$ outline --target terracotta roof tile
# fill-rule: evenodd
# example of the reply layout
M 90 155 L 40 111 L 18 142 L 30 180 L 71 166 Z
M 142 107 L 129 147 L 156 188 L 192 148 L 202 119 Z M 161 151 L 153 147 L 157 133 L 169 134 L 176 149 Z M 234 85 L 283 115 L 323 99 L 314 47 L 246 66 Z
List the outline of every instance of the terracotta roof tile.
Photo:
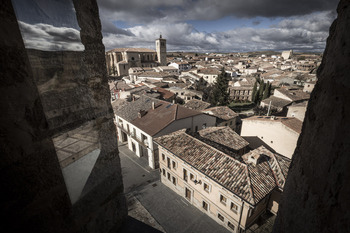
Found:
M 142 95 L 141 98 L 122 107 L 119 110 L 117 114 L 145 132 L 153 137 L 155 135 L 167 126 L 174 121 L 197 115 L 203 114 L 201 112 L 185 108 L 178 105 L 148 97 Z M 142 109 L 145 113 L 140 119 L 138 116 L 138 112 Z M 152 109 L 152 102 L 155 102 L 155 109 Z
M 278 173 L 281 171 L 277 169 L 271 169 L 270 162 L 274 161 L 274 154 L 263 147 L 261 147 L 251 152 L 259 155 L 259 162 L 255 165 L 245 162 L 241 162 L 192 136 L 187 134 L 185 130 L 180 130 L 168 135 L 163 136 L 155 139 L 155 142 L 169 151 L 199 171 L 224 187 L 253 205 L 257 204 L 260 201 L 274 189 L 278 184 L 278 177 L 282 175 L 274 174 L 275 170 Z M 249 157 L 249 152 L 247 155 L 247 160 Z
M 249 145 L 249 143 L 228 126 L 224 126 L 220 127 L 209 127 L 205 129 L 198 131 L 199 135 L 204 138 L 208 139 L 217 143 L 223 145 L 236 151 L 237 151 Z
M 202 111 L 201 110 L 207 109 L 210 105 L 211 104 L 200 100 L 194 99 L 193 99 L 189 101 L 185 104 L 183 106 L 190 109 Z
M 240 114 L 238 114 L 229 108 L 230 107 L 224 106 L 220 106 L 216 107 L 208 108 L 202 111 L 202 112 L 207 113 L 221 119 L 225 121 L 236 117 Z

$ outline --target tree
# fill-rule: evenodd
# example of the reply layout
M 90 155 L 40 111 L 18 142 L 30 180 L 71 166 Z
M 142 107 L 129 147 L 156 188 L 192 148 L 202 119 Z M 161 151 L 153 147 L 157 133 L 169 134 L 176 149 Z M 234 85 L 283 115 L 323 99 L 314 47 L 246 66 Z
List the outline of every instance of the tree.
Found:
M 261 80 L 260 83 L 258 95 L 258 102 L 259 102 L 263 99 L 263 95 L 265 87 L 265 82 L 264 84 L 263 80 Z
M 268 81 L 265 86 L 262 99 L 265 99 L 269 97 L 269 95 L 270 85 Z
M 252 100 L 255 104 L 257 101 L 257 95 L 258 89 L 257 91 L 258 78 L 254 84 L 253 90 L 252 93 Z
M 226 76 L 226 73 L 223 67 L 221 71 L 221 72 L 217 78 L 215 83 L 214 84 L 210 97 L 210 101 L 212 105 L 217 106 L 223 106 L 228 104 L 229 102 L 228 84 L 229 80 Z

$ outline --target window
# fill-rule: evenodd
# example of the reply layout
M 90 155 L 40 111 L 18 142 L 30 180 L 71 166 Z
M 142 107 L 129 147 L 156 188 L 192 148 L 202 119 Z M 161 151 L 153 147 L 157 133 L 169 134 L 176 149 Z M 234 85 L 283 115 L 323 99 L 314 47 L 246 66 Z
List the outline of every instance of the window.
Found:
M 224 222 L 224 218 L 219 212 L 218 214 L 218 218 L 223 222 Z
M 190 202 L 191 198 L 191 191 L 187 188 L 185 188 L 185 194 L 186 200 L 187 198 Z
M 176 178 L 174 177 L 172 177 L 172 182 L 176 187 Z
M 226 205 L 227 199 L 226 197 L 220 194 L 220 202 L 225 205 Z
M 167 176 L 169 181 L 171 180 L 171 177 L 169 172 L 167 172 Z
M 270 142 L 273 143 L 273 141 Z
M 225 126 L 228 126 L 228 123 L 225 123 Z
M 167 175 L 166 174 L 165 169 L 162 169 L 163 176 Z
M 232 202 L 231 201 L 231 206 L 230 207 L 231 211 L 232 211 L 237 214 L 238 210 L 238 206 Z
M 135 152 L 136 152 L 136 147 L 134 143 L 132 141 L 132 151 Z
M 195 176 L 191 173 L 190 174 L 190 180 L 194 181 L 195 180 Z
M 187 174 L 187 170 L 183 169 L 183 179 L 187 182 L 188 177 Z
M 164 161 L 165 160 L 165 156 L 162 152 L 162 160 Z
M 170 168 L 171 168 L 170 165 L 170 158 L 167 158 L 167 167 Z
M 234 122 L 230 121 L 230 125 L 234 124 L 232 123 Z
M 174 161 L 172 161 L 172 168 L 176 170 L 176 162 Z
M 207 204 L 204 200 L 202 203 L 202 208 L 207 211 L 208 211 L 208 202 Z
M 202 127 L 202 129 L 205 129 L 206 128 L 206 124 L 203 124 Z
M 228 222 L 228 227 L 233 230 L 235 230 L 235 227 L 232 223 Z
M 205 191 L 209 193 L 210 189 L 210 188 L 208 184 L 204 183 L 204 186 L 203 187 Z

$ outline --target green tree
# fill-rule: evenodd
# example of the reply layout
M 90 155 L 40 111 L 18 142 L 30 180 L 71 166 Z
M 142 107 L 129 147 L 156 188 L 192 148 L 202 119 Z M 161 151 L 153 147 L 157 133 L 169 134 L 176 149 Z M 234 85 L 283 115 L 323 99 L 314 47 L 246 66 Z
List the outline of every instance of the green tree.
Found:
M 214 84 L 210 97 L 210 101 L 212 105 L 217 106 L 223 106 L 228 104 L 229 102 L 228 84 L 229 80 L 226 76 L 226 73 L 223 67 L 221 71 L 221 72 L 218 76 L 215 83 Z
M 269 82 L 267 82 L 264 89 L 262 100 L 268 98 L 269 96 L 270 85 Z
M 258 80 L 256 80 L 256 83 L 255 81 L 252 93 L 252 100 L 255 104 L 257 101 L 257 92 L 258 92 L 257 88 Z
M 265 87 L 265 84 L 261 79 L 258 93 L 258 102 L 260 102 L 262 100 Z

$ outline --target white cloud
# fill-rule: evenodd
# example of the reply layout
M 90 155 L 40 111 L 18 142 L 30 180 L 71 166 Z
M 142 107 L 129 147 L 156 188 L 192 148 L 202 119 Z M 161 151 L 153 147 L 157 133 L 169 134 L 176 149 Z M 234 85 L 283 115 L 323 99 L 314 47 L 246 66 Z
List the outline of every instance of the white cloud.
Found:
M 62 27 L 56 27 L 51 25 L 45 24 L 29 24 L 19 21 L 19 24 L 23 38 L 26 49 L 27 48 L 52 51 L 59 50 L 63 50 L 80 51 L 84 50 L 84 46 L 82 44 L 80 40 L 80 34 L 78 30 L 72 28 Z
M 150 24 L 135 26 L 127 29 L 135 36 L 113 35 L 109 34 L 104 37 L 104 43 L 107 49 L 111 49 L 117 47 L 140 47 L 155 48 L 154 41 L 162 32 L 163 37 L 167 39 L 168 51 L 201 51 L 206 52 L 215 51 L 226 52 L 243 51 L 266 50 L 281 50 L 288 49 L 313 51 L 322 52 L 325 46 L 326 40 L 328 36 L 328 29 L 335 16 L 329 11 L 326 12 L 312 13 L 301 18 L 294 17 L 286 18 L 276 25 L 273 25 L 269 28 L 263 28 L 259 29 L 246 27 L 244 28 L 239 28 L 223 32 L 208 33 L 196 31 L 194 27 L 187 23 L 172 23 L 161 21 L 156 21 Z

